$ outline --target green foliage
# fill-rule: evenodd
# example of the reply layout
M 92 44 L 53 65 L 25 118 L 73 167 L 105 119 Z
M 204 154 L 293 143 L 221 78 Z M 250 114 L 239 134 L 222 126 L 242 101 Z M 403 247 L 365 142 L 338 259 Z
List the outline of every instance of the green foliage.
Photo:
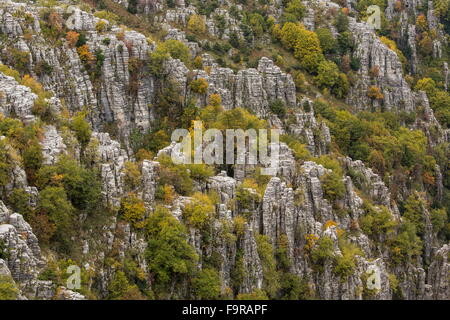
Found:
M 436 117 L 439 121 L 444 127 L 450 127 L 450 94 L 447 92 L 438 88 L 435 81 L 430 78 L 423 78 L 416 83 L 415 90 L 422 90 L 426 92 L 430 102 L 431 107 L 434 111 Z
M 260 197 L 256 192 L 251 189 L 241 186 L 239 186 L 236 191 L 236 198 L 239 204 L 239 206 L 243 211 L 247 211 L 253 209 L 255 205 L 254 206 L 255 203 L 260 201 Z
M 144 298 L 136 285 L 131 285 L 124 272 L 120 270 L 117 270 L 113 278 L 108 287 L 108 299 L 113 300 L 143 300 Z
M 336 264 L 334 268 L 334 272 L 340 276 L 341 281 L 345 281 L 349 276 L 353 274 L 356 266 L 356 255 L 362 256 L 362 252 L 360 248 L 353 244 L 342 239 L 339 243 L 340 251 L 341 249 L 342 256 L 336 256 Z
M 423 244 L 421 239 L 417 236 L 417 232 L 416 228 L 414 224 L 408 221 L 402 224 L 398 235 L 391 245 L 391 258 L 394 263 L 402 263 L 409 262 L 414 257 L 420 256 L 422 252 Z
M 321 48 L 323 49 L 324 53 L 332 53 L 336 50 L 337 42 L 337 41 L 333 36 L 332 32 L 327 28 L 319 28 L 315 31 L 319 39 Z
M 323 193 L 325 198 L 329 200 L 333 203 L 337 200 L 342 198 L 345 194 L 345 185 L 343 181 L 342 176 L 333 171 L 332 173 L 327 173 L 320 177 L 320 180 L 322 184 Z
M 144 201 L 138 197 L 133 193 L 129 193 L 128 196 L 121 199 L 121 205 L 119 213 L 120 213 L 125 221 L 129 222 L 136 228 L 142 228 L 144 225 L 143 219 L 144 219 L 146 211 Z
M 446 212 L 445 208 L 440 208 L 442 209 L 435 209 L 430 212 L 431 220 L 433 227 L 434 232 L 438 233 L 444 230 L 446 224 L 448 220 L 447 212 Z
M 167 40 L 159 45 L 156 51 L 160 50 L 164 53 L 169 54 L 172 58 L 176 59 L 180 59 L 184 63 L 188 64 L 191 58 L 191 55 L 189 49 L 183 42 L 176 40 Z
M 30 198 L 30 194 L 23 189 L 18 188 L 14 188 L 8 196 L 7 202 L 9 206 L 11 206 L 12 210 L 21 214 L 24 216 L 25 220 L 28 220 L 30 217 L 33 209 L 32 208 L 29 204 Z
M 9 276 L 4 275 L 0 275 L 0 300 L 16 300 L 18 296 L 19 292 L 14 283 L 13 279 Z
M 70 128 L 74 131 L 77 138 L 83 149 L 84 149 L 89 142 L 91 137 L 92 131 L 89 123 L 85 120 L 86 114 L 85 112 L 78 112 L 72 119 L 70 123 Z
M 203 78 L 198 78 L 200 79 L 193 80 L 190 84 L 191 90 L 196 93 L 201 94 L 206 94 L 208 87 L 208 82 Z
M 188 243 L 186 239 L 187 235 L 185 227 L 172 215 L 168 209 L 158 206 L 148 219 L 146 228 L 146 232 L 148 241 L 148 247 L 146 253 L 146 257 L 150 271 L 154 279 L 154 283 L 155 293 L 163 294 L 171 283 L 175 283 L 185 276 L 191 274 L 198 258 L 194 250 Z
M 87 169 L 81 166 L 75 161 L 65 156 L 61 156 L 57 163 L 54 165 L 41 167 L 37 173 L 36 184 L 41 189 L 48 185 L 63 186 L 72 205 L 78 209 L 83 210 L 89 210 L 93 209 L 100 199 L 101 193 L 101 189 L 100 182 L 97 175 L 93 170 Z
M 253 292 L 245 294 L 246 293 L 242 293 L 236 296 L 236 300 L 269 300 L 266 293 L 263 290 L 259 289 L 255 289 Z
M 287 110 L 286 106 L 282 100 L 278 99 L 274 100 L 269 103 L 269 108 L 271 112 L 275 114 L 280 118 L 284 118 L 286 114 Z
M 292 273 L 288 272 L 282 274 L 280 281 L 280 287 L 281 285 L 280 294 L 280 300 L 302 300 L 311 298 L 311 294 L 310 289 L 307 282 L 303 279 Z
M 302 2 L 301 0 L 292 0 L 287 3 L 287 4 L 284 11 L 284 19 L 287 20 L 294 22 L 300 21 L 303 17 L 305 13 L 305 7 Z
M 316 33 L 305 29 L 302 25 L 289 22 L 284 24 L 280 34 L 282 43 L 286 48 L 294 50 L 294 56 L 299 60 L 302 67 L 309 72 L 316 72 L 319 64 L 324 59 L 320 45 L 320 41 Z
M 339 33 L 342 33 L 348 31 L 349 27 L 349 20 L 347 16 L 343 12 L 339 12 L 339 13 L 336 18 L 335 25 L 336 28 Z
M 241 287 L 245 277 L 246 273 L 245 267 L 244 264 L 243 253 L 242 249 L 238 249 L 235 256 L 235 263 L 232 268 L 230 273 L 231 279 L 231 284 L 234 291 L 235 292 L 239 291 L 240 286 Z
M 208 195 L 197 192 L 193 196 L 191 201 L 184 206 L 183 211 L 183 217 L 187 220 L 188 224 L 194 226 L 192 227 L 201 228 L 208 224 L 213 217 L 215 212 L 215 208 L 214 204 L 212 200 Z
M 323 272 L 325 264 L 331 261 L 331 263 L 335 259 L 334 255 L 334 251 L 333 240 L 327 236 L 323 236 L 316 242 L 310 253 L 310 256 L 313 267 L 317 272 Z
M 215 173 L 214 167 L 206 164 L 188 164 L 186 166 L 190 172 L 190 176 L 194 179 L 201 182 L 206 182 L 208 178 L 213 176 Z
M 188 170 L 186 165 L 180 164 L 174 164 L 169 156 L 165 155 L 161 155 L 158 159 L 161 165 L 160 172 L 159 185 L 172 185 L 175 189 L 176 192 L 182 195 L 188 195 L 192 192 L 193 188 L 193 181 Z
M 287 235 L 285 234 L 281 234 L 277 242 L 277 247 L 275 253 L 276 258 L 277 262 L 277 269 L 278 269 L 284 272 L 288 272 L 289 271 L 292 264 L 292 263 L 289 257 L 288 250 L 288 244 L 289 246 Z
M 9 258 L 10 254 L 9 255 L 9 250 L 6 246 L 3 239 L 1 239 L 0 242 L 0 259 L 7 260 Z
M 27 176 L 30 182 L 34 181 L 36 173 L 42 165 L 43 157 L 41 147 L 37 139 L 33 139 L 26 148 L 23 152 L 22 156 L 23 162 Z
M 202 269 L 198 274 L 192 281 L 193 291 L 194 294 L 197 299 L 206 300 L 211 300 L 220 298 L 221 290 L 221 280 L 219 274 L 216 270 L 209 268 L 205 269 Z
M 71 225 L 73 222 L 73 217 L 74 209 L 67 197 L 65 190 L 61 187 L 56 187 L 48 186 L 39 193 L 39 205 L 38 209 L 40 214 L 48 217 L 49 222 L 55 226 L 55 229 L 51 228 L 45 228 L 46 226 L 41 224 L 39 229 L 41 238 L 46 239 L 51 239 L 59 242 L 64 243 L 70 239 L 71 229 Z
M 403 217 L 415 226 L 415 229 L 418 234 L 423 234 L 425 230 L 424 231 L 425 225 L 425 211 L 427 206 L 425 200 L 416 192 L 415 192 L 409 196 L 403 204 Z
M 360 219 L 360 224 L 361 228 L 365 234 L 375 237 L 379 237 L 383 235 L 387 235 L 393 232 L 396 225 L 392 215 L 386 207 L 382 206 L 376 208 L 367 202 L 365 202 L 363 207 L 364 211 L 364 215 Z
M 339 98 L 343 98 L 349 90 L 349 83 L 345 74 L 339 72 L 339 69 L 335 63 L 330 61 L 323 61 L 319 63 L 318 68 L 317 75 L 315 79 L 319 87 L 328 89 Z
M 276 261 L 273 248 L 268 237 L 266 235 L 262 235 L 258 234 L 255 238 L 257 245 L 258 254 L 260 258 L 262 264 L 263 272 L 263 280 L 264 278 L 263 287 L 264 291 L 272 298 L 275 298 L 278 291 L 280 287 L 279 279 L 279 275 L 276 268 Z

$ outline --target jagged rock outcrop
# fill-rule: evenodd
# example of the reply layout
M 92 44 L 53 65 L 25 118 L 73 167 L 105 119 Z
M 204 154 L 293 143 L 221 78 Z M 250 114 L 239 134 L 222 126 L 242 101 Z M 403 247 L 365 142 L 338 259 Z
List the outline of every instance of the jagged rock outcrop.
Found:
M 259 60 L 257 69 L 248 69 L 240 70 L 236 75 L 230 68 L 221 68 L 214 65 L 209 75 L 202 74 L 209 84 L 207 95 L 217 93 L 221 95 L 223 107 L 227 110 L 237 107 L 246 107 L 253 111 L 260 117 L 266 117 L 269 113 L 269 103 L 278 99 L 288 105 L 295 106 L 296 102 L 295 87 L 292 76 L 281 71 L 270 59 L 264 57 Z
M 32 92 L 30 88 L 19 84 L 14 78 L 7 76 L 0 72 L 0 112 L 7 116 L 16 116 L 23 120 L 30 120 L 34 118 L 32 114 L 32 109 L 34 105 L 34 101 L 37 99 L 37 95 Z

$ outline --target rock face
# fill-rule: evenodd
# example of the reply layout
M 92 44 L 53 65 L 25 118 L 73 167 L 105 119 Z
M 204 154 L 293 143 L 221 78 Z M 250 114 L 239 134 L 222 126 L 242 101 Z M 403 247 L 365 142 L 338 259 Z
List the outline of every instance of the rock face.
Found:
M 41 257 L 41 251 L 37 239 L 28 223 L 23 218 L 20 214 L 10 212 L 6 207 L 2 201 L 0 201 L 0 242 L 2 245 L 2 250 L 5 255 L 0 261 L 1 274 L 11 275 L 20 290 L 19 297 L 23 297 L 22 294 L 43 299 L 51 299 L 54 293 L 54 286 L 46 281 L 38 280 L 38 275 L 44 263 Z
M 415 105 L 414 96 L 411 89 L 404 79 L 401 62 L 397 54 L 386 46 L 375 34 L 371 26 L 363 22 L 357 22 L 353 19 L 350 19 L 350 29 L 354 37 L 356 48 L 355 54 L 360 60 L 361 66 L 358 72 L 358 81 L 351 89 L 347 99 L 348 103 L 355 106 L 360 110 L 365 110 L 369 105 L 373 109 L 379 109 L 389 111 L 415 111 Z M 374 78 L 375 82 L 374 86 L 378 87 L 381 91 L 384 97 L 382 101 L 370 98 L 367 93 L 370 86 L 373 86 L 370 75 L 369 75 L 371 68 L 378 68 L 378 75 Z
M 33 118 L 32 111 L 33 106 L 36 99 L 37 95 L 32 92 L 30 88 L 23 86 L 19 84 L 11 77 L 7 76 L 0 72 L 0 112 L 7 116 L 16 116 L 23 120 Z
M 331 144 L 331 135 L 328 127 L 323 121 L 319 122 L 315 117 L 313 108 L 312 101 L 308 99 L 304 99 L 298 103 L 306 111 L 298 111 L 294 113 L 294 119 L 295 121 L 288 126 L 288 132 L 297 138 L 304 141 L 311 154 L 318 156 L 328 153 L 330 142 Z
M 44 139 L 42 143 L 42 151 L 44 159 L 44 164 L 49 164 L 47 165 L 53 164 L 56 162 L 59 155 L 66 150 L 66 146 L 63 141 L 63 139 L 58 133 L 54 126 L 47 126 L 45 129 Z
M 221 68 L 212 62 L 210 75 L 202 73 L 197 77 L 203 77 L 209 83 L 207 95 L 217 93 L 221 95 L 223 107 L 228 110 L 238 107 L 247 107 L 261 117 L 268 117 L 269 103 L 275 100 L 280 100 L 287 105 L 296 106 L 296 98 L 295 85 L 293 81 L 292 76 L 281 71 L 270 59 L 264 57 L 259 60 L 257 69 L 248 69 L 240 70 L 236 75 L 230 68 Z M 203 58 L 209 59 L 209 55 Z

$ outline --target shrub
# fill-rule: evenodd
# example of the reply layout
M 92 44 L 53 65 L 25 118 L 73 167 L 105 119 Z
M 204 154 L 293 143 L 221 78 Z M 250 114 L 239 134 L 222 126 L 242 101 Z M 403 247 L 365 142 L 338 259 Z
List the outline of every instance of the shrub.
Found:
M 315 270 L 319 272 L 323 272 L 326 261 L 334 261 L 334 251 L 333 240 L 326 236 L 324 236 L 317 240 L 313 249 L 311 250 L 310 255 L 311 261 Z
M 137 164 L 137 163 L 126 161 L 124 165 L 124 167 L 123 171 L 125 175 L 124 180 L 125 185 L 127 189 L 132 191 L 137 189 L 140 187 L 141 183 L 142 176 L 139 168 Z
M 276 268 L 276 262 L 273 248 L 268 237 L 267 236 L 258 234 L 255 238 L 257 244 L 257 248 L 258 254 L 261 260 L 263 271 L 263 277 L 264 281 L 263 286 L 264 289 L 268 294 L 271 298 L 275 298 L 278 291 L 280 287 L 279 280 L 279 275 Z
M 309 72 L 316 72 L 318 65 L 324 59 L 317 34 L 311 31 L 307 30 L 301 25 L 288 22 L 282 27 L 280 34 L 281 40 L 284 46 L 287 48 L 293 49 L 295 57 L 300 60 L 300 65 Z
M 196 34 L 201 35 L 205 34 L 206 30 L 206 26 L 204 17 L 199 15 L 194 14 L 190 16 L 187 27 L 189 31 Z
M 43 230 L 46 234 L 44 238 L 52 239 L 65 242 L 69 237 L 72 220 L 72 215 L 74 212 L 74 208 L 68 199 L 64 188 L 48 186 L 39 193 L 39 205 L 38 209 L 40 214 L 44 214 L 48 217 L 48 221 L 55 226 L 54 233 L 52 233 L 53 229 Z
M 336 264 L 334 268 L 334 272 L 340 276 L 341 281 L 345 281 L 349 276 L 353 274 L 356 266 L 356 255 L 362 255 L 361 249 L 354 244 L 346 241 L 342 240 L 339 244 L 342 256 L 336 256 Z
M 219 274 L 216 270 L 209 268 L 205 268 L 207 269 L 202 269 L 199 273 L 192 281 L 194 295 L 199 299 L 204 300 L 202 299 L 210 300 L 219 298 L 221 293 L 221 280 Z
M 280 141 L 285 143 L 293 150 L 295 159 L 299 161 L 305 161 L 309 159 L 311 155 L 305 144 L 303 144 L 293 137 L 289 135 L 283 135 L 280 137 Z
M 108 27 L 108 23 L 104 20 L 99 20 L 101 21 L 98 21 L 95 28 L 97 32 L 101 32 L 99 33 L 106 31 Z
M 183 216 L 186 221 L 191 225 L 196 228 L 201 228 L 208 224 L 213 217 L 215 213 L 215 208 L 214 204 L 212 200 L 208 195 L 197 192 L 193 196 L 191 201 L 184 206 L 183 211 Z
M 18 296 L 19 292 L 19 290 L 17 289 L 13 280 L 10 276 L 4 275 L 0 275 L 0 300 L 16 300 Z
M 222 100 L 220 94 L 214 93 L 215 94 L 211 94 L 208 99 L 209 104 L 213 106 L 220 106 L 222 102 Z
M 94 61 L 95 59 L 94 55 L 90 52 L 89 47 L 87 44 L 85 44 L 77 48 L 77 52 L 79 56 L 81 61 L 85 63 L 90 63 Z
M 201 78 L 191 81 L 190 86 L 193 92 L 200 94 L 206 94 L 208 87 L 208 83 L 205 78 Z
M 166 184 L 174 187 L 176 192 L 182 195 L 188 195 L 192 192 L 193 186 L 193 182 L 188 171 L 187 170 L 185 165 L 177 165 L 173 163 L 170 157 L 162 155 L 158 159 L 161 165 L 160 172 L 160 176 L 159 183 L 162 185 Z
M 324 194 L 324 197 L 333 203 L 338 199 L 342 199 L 345 194 L 345 186 L 342 177 L 336 173 L 332 172 L 333 173 L 327 173 L 319 178 L 321 182 Z
M 285 104 L 282 100 L 278 99 L 274 100 L 269 103 L 269 107 L 270 111 L 278 116 L 278 117 L 283 118 L 285 117 L 287 110 L 287 108 Z
M 121 202 L 120 213 L 125 221 L 129 222 L 136 228 L 141 228 L 145 226 L 143 221 L 145 216 L 146 211 L 144 201 L 138 197 L 133 193 L 129 193 L 126 197 L 122 198 Z
M 322 48 L 325 53 L 331 53 L 335 51 L 336 50 L 337 42 L 329 28 L 319 28 L 315 31 L 319 39 L 321 48 Z
M 309 287 L 307 282 L 303 279 L 292 273 L 288 272 L 282 274 L 280 281 L 281 290 L 280 291 L 280 299 L 285 300 L 299 300 L 310 299 L 312 295 Z
M 208 165 L 204 164 L 189 164 L 185 166 L 189 169 L 191 178 L 195 179 L 195 180 L 203 182 L 207 181 L 208 178 L 214 175 L 215 171 L 213 166 Z
M 430 214 L 434 232 L 438 233 L 443 230 L 444 230 L 447 220 L 447 213 L 444 207 L 440 209 L 437 209 L 431 210 Z
M 236 296 L 236 300 L 269 300 L 266 293 L 262 290 L 260 289 L 256 289 L 250 293 L 243 293 L 239 294 Z
M 239 206 L 243 211 L 247 211 L 253 209 L 255 203 L 260 201 L 260 197 L 253 189 L 249 189 L 242 186 L 239 186 L 236 191 L 236 198 L 239 204 Z
M 172 58 L 177 59 L 179 59 L 186 64 L 188 64 L 191 58 L 191 55 L 189 49 L 183 42 L 176 40 L 167 40 L 159 45 L 157 50 L 161 50 L 161 52 L 169 54 Z
M 176 282 L 179 276 L 185 276 L 191 274 L 198 259 L 194 249 L 189 244 L 186 240 L 187 234 L 184 226 L 172 215 L 168 209 L 158 206 L 148 219 L 146 229 L 148 244 L 146 254 L 146 258 L 150 272 L 154 278 L 153 287 L 156 292 L 163 294 L 170 286 L 171 282 Z
M 131 285 L 124 272 L 120 270 L 115 272 L 114 277 L 110 283 L 108 287 L 108 299 L 113 300 L 143 300 L 144 298 L 136 285 Z
M 413 257 L 420 256 L 422 252 L 423 244 L 421 239 L 417 236 L 417 232 L 416 228 L 413 223 L 407 221 L 401 225 L 400 231 L 398 235 L 391 245 L 391 258 L 394 263 L 404 263 L 410 261 Z
M 92 131 L 89 123 L 85 120 L 86 114 L 85 112 L 78 112 L 72 119 L 70 124 L 70 128 L 74 131 L 78 141 L 81 145 L 84 149 L 89 142 L 91 137 Z
M 360 219 L 360 224 L 361 228 L 366 235 L 378 237 L 382 235 L 386 235 L 394 231 L 396 223 L 393 219 L 392 215 L 387 208 L 383 206 L 376 208 L 365 201 L 363 205 L 364 215 Z
M 63 185 L 68 197 L 73 205 L 80 210 L 89 210 L 93 209 L 100 199 L 101 193 L 101 186 L 99 180 L 94 171 L 92 171 L 80 166 L 76 161 L 65 156 L 61 156 L 55 165 L 49 166 L 42 166 L 36 175 L 36 185 L 40 188 L 44 188 L 48 185 Z
M 374 99 L 380 100 L 384 99 L 384 96 L 382 92 L 381 93 L 381 89 L 375 86 L 370 86 L 368 90 L 367 95 L 369 98 Z

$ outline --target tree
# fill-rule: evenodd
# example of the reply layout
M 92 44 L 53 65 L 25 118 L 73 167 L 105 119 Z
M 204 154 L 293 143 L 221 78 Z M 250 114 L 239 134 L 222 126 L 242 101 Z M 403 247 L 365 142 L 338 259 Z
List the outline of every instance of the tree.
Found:
M 167 208 L 158 206 L 148 219 L 146 231 L 148 242 L 148 247 L 146 253 L 146 257 L 150 271 L 154 278 L 154 287 L 159 293 L 163 293 L 170 283 L 175 283 L 180 280 L 180 277 L 191 274 L 198 259 L 194 249 L 190 246 L 186 240 L 187 235 L 185 227 L 173 216 Z
M 325 60 L 320 63 L 318 67 L 318 73 L 315 79 L 320 88 L 332 88 L 338 83 L 339 79 L 339 70 L 337 66 L 334 62 L 328 61 Z
M 121 199 L 121 206 L 119 212 L 126 221 L 131 223 L 135 228 L 140 228 L 144 227 L 144 222 L 145 214 L 146 210 L 144 201 L 138 197 L 133 193 L 129 193 L 127 196 Z
M 205 226 L 212 218 L 215 212 L 215 208 L 214 204 L 212 200 L 208 195 L 198 192 L 193 195 L 191 202 L 186 204 L 183 210 L 183 216 L 187 221 L 191 225 L 197 228 L 201 228 Z
M 115 274 L 113 279 L 110 283 L 108 287 L 108 293 L 109 291 L 108 299 L 115 300 L 143 300 L 144 298 L 136 285 L 131 285 L 128 280 L 124 272 L 118 269 Z
M 179 59 L 185 63 L 187 64 L 190 60 L 191 59 L 191 55 L 188 47 L 182 42 L 178 40 L 174 40 L 170 39 L 162 43 L 158 46 L 159 50 L 168 54 L 173 58 L 175 59 Z
M 208 82 L 203 78 L 198 78 L 200 79 L 193 80 L 190 84 L 190 86 L 193 92 L 200 94 L 206 94 L 208 87 Z
M 337 42 L 329 28 L 319 28 L 315 31 L 319 39 L 321 48 L 322 48 L 325 53 L 332 53 L 336 50 Z
M 300 65 L 309 72 L 316 72 L 319 64 L 324 58 L 322 52 L 319 39 L 316 33 L 305 29 L 303 25 L 289 22 L 282 27 L 280 34 L 282 43 L 285 47 L 293 49 L 295 57 L 300 60 Z
M 295 20 L 300 21 L 303 17 L 305 13 L 305 7 L 302 2 L 301 0 L 292 0 L 287 3 L 287 5 L 285 9 L 285 13 L 292 16 Z
M 77 139 L 80 143 L 83 149 L 89 142 L 91 137 L 92 131 L 89 123 L 85 120 L 86 114 L 85 112 L 78 112 L 72 119 L 70 124 L 70 128 L 75 132 Z
M 95 59 L 94 55 L 90 52 L 89 47 L 87 44 L 85 44 L 77 48 L 77 52 L 79 56 L 81 61 L 85 63 L 92 63 Z
M 279 279 L 279 275 L 276 268 L 276 262 L 273 248 L 271 243 L 269 239 L 266 235 L 261 235 L 257 234 L 255 239 L 257 244 L 257 248 L 258 254 L 261 260 L 263 271 L 263 277 L 264 281 L 263 285 L 265 290 L 271 298 L 275 298 L 278 291 L 280 287 Z
M 10 276 L 4 275 L 0 275 L 0 300 L 16 300 L 18 296 L 19 292 L 13 280 Z
M 221 293 L 221 282 L 219 274 L 217 271 L 211 268 L 207 268 L 201 270 L 197 276 L 192 280 L 193 292 L 197 299 L 205 300 L 209 300 L 218 299 Z
M 194 14 L 190 16 L 187 27 L 189 31 L 196 34 L 201 35 L 205 34 L 206 30 L 205 18 L 203 16 Z
M 100 199 L 101 193 L 101 186 L 99 180 L 94 171 L 85 168 L 81 166 L 75 161 L 66 156 L 60 156 L 60 158 L 56 164 L 52 166 L 45 166 L 40 169 L 39 170 L 36 176 L 36 183 L 39 188 L 44 188 L 49 185 L 63 186 L 72 205 L 81 210 L 92 210 Z
M 43 158 L 41 147 L 37 140 L 33 139 L 26 148 L 23 152 L 22 156 L 24 165 L 28 178 L 31 183 L 34 183 L 36 171 L 42 166 Z
M 39 193 L 39 213 L 47 216 L 49 222 L 55 226 L 54 234 L 52 234 L 53 228 L 44 231 L 44 237 L 50 239 L 61 241 L 66 241 L 69 237 L 72 220 L 72 214 L 74 213 L 74 209 L 67 197 L 65 190 L 61 187 L 56 187 L 48 186 Z
M 370 86 L 367 92 L 367 96 L 372 99 L 375 99 L 380 100 L 384 99 L 384 97 L 383 93 L 382 93 L 380 88 L 375 86 Z

